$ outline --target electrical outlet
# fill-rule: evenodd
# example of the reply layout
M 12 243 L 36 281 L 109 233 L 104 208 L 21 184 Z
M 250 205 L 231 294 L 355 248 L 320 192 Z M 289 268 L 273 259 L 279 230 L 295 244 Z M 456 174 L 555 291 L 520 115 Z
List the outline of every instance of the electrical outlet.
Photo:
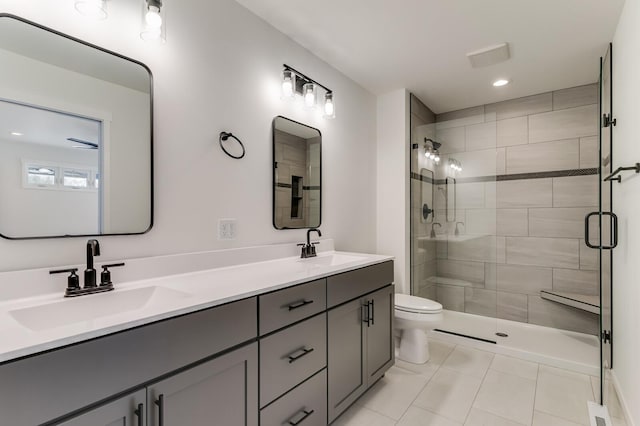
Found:
M 236 235 L 237 222 L 236 219 L 219 219 L 218 224 L 218 240 L 231 240 L 235 239 Z

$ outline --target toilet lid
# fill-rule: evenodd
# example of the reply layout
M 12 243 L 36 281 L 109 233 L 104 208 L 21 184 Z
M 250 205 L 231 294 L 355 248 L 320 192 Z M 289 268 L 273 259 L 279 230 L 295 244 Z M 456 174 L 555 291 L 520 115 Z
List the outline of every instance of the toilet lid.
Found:
M 404 294 L 395 294 L 395 308 L 403 311 L 419 313 L 436 313 L 441 312 L 443 308 L 441 304 L 437 302 L 425 298 Z

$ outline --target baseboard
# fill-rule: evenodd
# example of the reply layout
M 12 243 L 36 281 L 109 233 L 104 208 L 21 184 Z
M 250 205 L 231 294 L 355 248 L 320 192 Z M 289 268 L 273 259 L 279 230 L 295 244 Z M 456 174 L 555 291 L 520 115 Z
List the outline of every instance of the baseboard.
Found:
M 627 426 L 636 426 L 629 410 L 629 406 L 620 386 L 620 384 L 614 370 L 609 370 L 609 374 L 611 378 L 612 382 L 618 398 L 626 420 Z

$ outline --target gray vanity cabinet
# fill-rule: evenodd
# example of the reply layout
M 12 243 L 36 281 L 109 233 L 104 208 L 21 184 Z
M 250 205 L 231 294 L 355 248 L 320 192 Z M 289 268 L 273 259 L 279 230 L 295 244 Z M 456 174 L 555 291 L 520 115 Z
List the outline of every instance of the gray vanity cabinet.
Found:
M 96 408 L 70 420 L 57 424 L 60 426 L 134 426 L 146 424 L 146 392 L 144 389 L 132 393 Z
M 212 424 L 230 426 L 258 426 L 258 356 L 257 343 L 253 343 L 192 368 L 147 387 L 149 426 L 208 426 Z
M 393 335 L 394 288 L 391 284 L 393 280 L 393 262 L 385 262 L 327 278 L 327 298 L 330 308 L 327 321 L 328 357 L 327 361 L 328 377 L 328 419 L 331 423 L 394 364 Z

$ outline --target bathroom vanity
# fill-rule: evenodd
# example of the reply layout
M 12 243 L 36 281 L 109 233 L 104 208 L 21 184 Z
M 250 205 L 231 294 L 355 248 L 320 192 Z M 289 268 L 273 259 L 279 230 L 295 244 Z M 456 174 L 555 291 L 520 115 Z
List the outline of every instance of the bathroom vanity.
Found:
M 69 426 L 114 425 L 193 425 L 197 424 L 236 425 L 325 425 L 331 422 L 375 382 L 394 363 L 393 334 L 393 261 L 387 256 L 346 254 L 329 252 L 312 259 L 289 258 L 151 279 L 119 286 L 114 292 L 83 297 L 110 303 L 110 296 L 125 294 L 115 301 L 122 305 L 125 296 L 148 298 L 136 309 L 67 325 L 53 320 L 53 328 L 34 320 L 40 309 L 55 309 L 40 301 L 31 306 L 3 304 L 0 314 L 0 360 L 0 409 L 2 425 L 59 424 Z M 79 303 L 83 301 L 66 300 L 53 303 Z

